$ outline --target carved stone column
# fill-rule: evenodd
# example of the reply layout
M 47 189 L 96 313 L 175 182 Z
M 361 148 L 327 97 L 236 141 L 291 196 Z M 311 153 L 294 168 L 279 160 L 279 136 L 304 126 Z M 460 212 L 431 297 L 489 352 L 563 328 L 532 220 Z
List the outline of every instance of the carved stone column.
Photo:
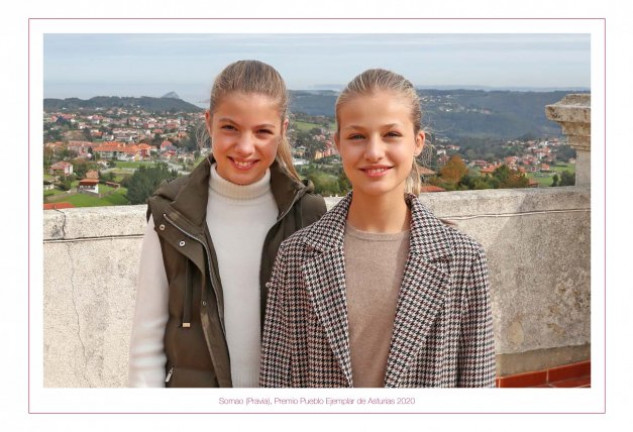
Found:
M 569 94 L 560 101 L 554 104 L 546 106 L 545 110 L 547 118 L 561 124 L 563 134 L 567 136 L 569 145 L 576 150 L 576 165 L 575 184 L 578 186 L 589 186 L 591 182 L 591 165 L 590 161 L 591 133 L 591 98 L 590 94 Z

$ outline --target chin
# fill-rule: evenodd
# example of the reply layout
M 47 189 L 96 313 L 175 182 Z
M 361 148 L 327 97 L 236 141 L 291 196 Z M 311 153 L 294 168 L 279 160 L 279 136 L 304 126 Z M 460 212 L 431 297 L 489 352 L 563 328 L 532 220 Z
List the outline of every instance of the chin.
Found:
M 369 197 L 377 198 L 394 194 L 403 194 L 403 189 L 401 192 L 400 188 L 378 187 L 358 187 L 360 188 L 353 187 L 353 191 Z

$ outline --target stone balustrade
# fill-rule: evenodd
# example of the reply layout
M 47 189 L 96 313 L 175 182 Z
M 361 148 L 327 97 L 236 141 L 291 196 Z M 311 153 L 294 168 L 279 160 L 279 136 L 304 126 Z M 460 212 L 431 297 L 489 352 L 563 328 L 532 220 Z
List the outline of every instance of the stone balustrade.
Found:
M 505 375 L 588 359 L 590 338 L 590 200 L 589 189 L 579 187 L 451 192 L 422 195 L 421 200 L 439 216 L 455 222 L 458 228 L 471 235 L 484 245 L 489 260 L 492 301 L 499 375 Z M 45 211 L 44 221 L 44 385 L 54 387 L 117 387 L 126 385 L 128 343 L 135 302 L 135 283 L 145 216 L 145 206 L 85 208 Z M 328 206 L 333 205 L 338 199 L 328 198 Z

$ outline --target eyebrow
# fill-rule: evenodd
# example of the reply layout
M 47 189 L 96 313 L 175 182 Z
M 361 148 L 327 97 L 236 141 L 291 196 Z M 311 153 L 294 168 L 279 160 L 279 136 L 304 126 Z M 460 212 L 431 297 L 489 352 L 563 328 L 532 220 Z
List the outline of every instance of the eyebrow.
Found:
M 348 125 L 350 126 L 345 126 L 340 130 L 345 130 L 349 129 L 356 130 L 364 130 L 365 128 L 361 126 L 355 125 Z M 403 126 L 399 123 L 391 123 L 389 124 L 382 125 L 379 127 L 384 128 L 400 127 Z
M 222 117 L 218 119 L 218 122 L 226 122 L 234 125 L 238 125 L 238 123 L 237 123 L 231 119 L 226 117 Z M 271 128 L 275 128 L 275 125 L 273 124 L 263 123 L 265 124 L 261 124 L 254 126 L 257 128 L 266 127 Z

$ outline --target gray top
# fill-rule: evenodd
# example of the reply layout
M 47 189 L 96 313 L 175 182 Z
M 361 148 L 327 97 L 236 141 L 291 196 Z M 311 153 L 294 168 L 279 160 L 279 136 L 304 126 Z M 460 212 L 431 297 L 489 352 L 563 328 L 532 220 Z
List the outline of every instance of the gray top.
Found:
M 361 231 L 347 223 L 344 237 L 345 277 L 348 311 L 353 387 L 383 387 L 392 333 L 400 287 L 409 250 L 410 231 L 395 233 L 377 233 Z

